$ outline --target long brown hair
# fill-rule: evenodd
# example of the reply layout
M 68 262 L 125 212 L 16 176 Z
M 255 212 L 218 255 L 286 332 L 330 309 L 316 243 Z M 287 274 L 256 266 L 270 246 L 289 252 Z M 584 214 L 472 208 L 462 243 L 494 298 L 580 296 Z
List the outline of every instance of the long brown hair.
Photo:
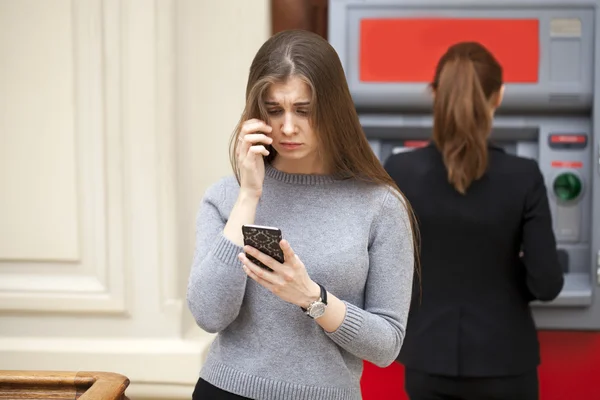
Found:
M 230 159 L 233 170 L 239 183 L 239 170 L 236 159 L 238 140 L 242 124 L 249 119 L 258 118 L 268 122 L 268 115 L 262 98 L 271 83 L 284 82 L 290 77 L 295 76 L 305 80 L 312 92 L 310 121 L 313 128 L 317 133 L 320 151 L 332 173 L 339 175 L 393 188 L 407 209 L 413 238 L 415 259 L 418 267 L 418 231 L 413 211 L 408 201 L 402 194 L 395 182 L 387 173 L 372 150 L 362 129 L 348 86 L 342 65 L 336 52 L 328 42 L 317 34 L 302 30 L 291 30 L 278 33 L 269 38 L 258 51 L 251 65 L 246 91 L 246 105 L 239 122 L 231 137 L 230 146 Z M 265 158 L 265 162 L 271 162 L 276 156 L 275 150 L 271 147 L 269 156 Z
M 440 60 L 437 66 L 434 79 L 431 86 L 435 93 L 434 108 L 433 138 L 436 146 L 441 151 L 448 175 L 448 180 L 459 193 L 465 194 L 472 182 L 482 177 L 487 169 L 488 161 L 488 136 L 492 127 L 492 115 L 491 102 L 494 96 L 498 96 L 503 83 L 503 69 L 492 54 L 481 44 L 474 42 L 461 42 L 450 47 Z

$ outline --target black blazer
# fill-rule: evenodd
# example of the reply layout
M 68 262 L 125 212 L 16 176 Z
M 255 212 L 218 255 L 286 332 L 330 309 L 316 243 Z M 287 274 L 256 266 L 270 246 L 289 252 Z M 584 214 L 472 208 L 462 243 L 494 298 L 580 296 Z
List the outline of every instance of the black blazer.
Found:
M 539 345 L 529 302 L 535 299 L 546 301 L 554 299 L 562 289 L 564 280 L 557 253 L 546 189 L 541 171 L 535 161 L 506 154 L 502 149 L 490 145 L 488 170 L 480 180 L 474 182 L 465 195 L 461 195 L 448 183 L 446 170 L 440 152 L 431 144 L 424 148 L 391 156 L 385 163 L 385 168 L 411 203 L 417 217 L 421 234 L 422 292 L 416 278 L 405 340 L 398 359 L 405 366 L 429 373 L 451 376 L 501 376 L 524 373 L 533 369 L 539 364 Z M 523 258 L 518 255 L 522 248 Z

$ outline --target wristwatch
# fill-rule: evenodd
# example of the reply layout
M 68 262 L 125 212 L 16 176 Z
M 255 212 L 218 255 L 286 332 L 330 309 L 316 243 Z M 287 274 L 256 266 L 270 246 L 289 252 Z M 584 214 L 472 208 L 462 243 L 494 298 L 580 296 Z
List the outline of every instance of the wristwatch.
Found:
M 312 303 L 306 308 L 301 307 L 304 312 L 311 318 L 316 319 L 322 316 L 325 312 L 327 305 L 327 292 L 325 288 L 321 284 L 317 283 L 320 288 L 320 298 Z

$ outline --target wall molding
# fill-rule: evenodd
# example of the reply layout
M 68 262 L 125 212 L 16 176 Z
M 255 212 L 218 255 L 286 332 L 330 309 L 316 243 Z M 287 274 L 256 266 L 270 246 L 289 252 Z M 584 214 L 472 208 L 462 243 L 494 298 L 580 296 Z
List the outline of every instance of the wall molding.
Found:
M 156 111 L 155 118 L 157 146 L 160 150 L 157 154 L 159 163 L 162 167 L 158 172 L 157 198 L 159 202 L 158 219 L 161 228 L 159 232 L 159 268 L 160 286 L 159 291 L 162 311 L 169 315 L 180 317 L 183 310 L 182 294 L 178 286 L 179 281 L 177 273 L 173 273 L 172 265 L 179 265 L 178 248 L 177 204 L 176 171 L 176 162 L 175 158 L 177 125 L 176 120 L 176 83 L 177 63 L 175 26 L 176 20 L 176 0 L 156 0 Z
M 125 257 L 123 214 L 124 200 L 122 134 L 120 127 L 121 24 L 113 21 L 120 21 L 121 3 L 117 0 L 89 0 L 84 2 L 72 1 L 73 74 L 75 95 L 74 113 L 75 124 L 77 192 L 78 200 L 77 218 L 79 225 L 79 259 L 68 263 L 25 260 L 17 263 L 6 260 L 0 261 L 0 310 L 21 311 L 38 311 L 62 313 L 77 312 L 122 314 L 126 312 L 124 283 L 129 271 Z

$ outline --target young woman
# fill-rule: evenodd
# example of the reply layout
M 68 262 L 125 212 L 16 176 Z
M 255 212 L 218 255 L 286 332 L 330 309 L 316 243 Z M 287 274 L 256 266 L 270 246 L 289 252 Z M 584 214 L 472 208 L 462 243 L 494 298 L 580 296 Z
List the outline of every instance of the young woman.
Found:
M 412 285 L 414 263 L 414 244 L 410 208 L 371 150 L 359 123 L 339 58 L 327 41 L 315 34 L 304 31 L 288 31 L 272 36 L 259 50 L 251 66 L 246 95 L 246 108 L 232 138 L 232 161 L 234 176 L 219 181 L 207 190 L 197 217 L 196 251 L 189 281 L 188 296 L 189 307 L 201 329 L 218 334 L 210 350 L 194 393 L 194 399 L 361 399 L 360 380 L 364 359 L 382 367 L 391 364 L 397 356 L 403 343 Z M 281 229 L 284 239 L 280 244 L 286 260 L 280 263 L 250 247 L 244 247 L 242 225 L 267 225 Z M 261 268 L 250 261 L 246 254 L 259 260 L 272 270 Z
M 477 43 L 459 43 L 449 48 L 439 61 L 431 87 L 434 95 L 433 142 L 430 146 L 413 152 L 393 156 L 386 161 L 386 169 L 413 205 L 419 222 L 421 240 L 422 290 L 415 288 L 406 338 L 399 360 L 406 368 L 406 388 L 411 400 L 432 399 L 478 400 L 482 399 L 533 400 L 538 398 L 537 366 L 540 360 L 536 330 L 529 305 L 533 299 L 545 301 L 553 300 L 563 288 L 563 277 L 557 254 L 544 179 L 536 162 L 507 154 L 488 142 L 494 112 L 501 103 L 504 89 L 501 66 L 487 49 Z

